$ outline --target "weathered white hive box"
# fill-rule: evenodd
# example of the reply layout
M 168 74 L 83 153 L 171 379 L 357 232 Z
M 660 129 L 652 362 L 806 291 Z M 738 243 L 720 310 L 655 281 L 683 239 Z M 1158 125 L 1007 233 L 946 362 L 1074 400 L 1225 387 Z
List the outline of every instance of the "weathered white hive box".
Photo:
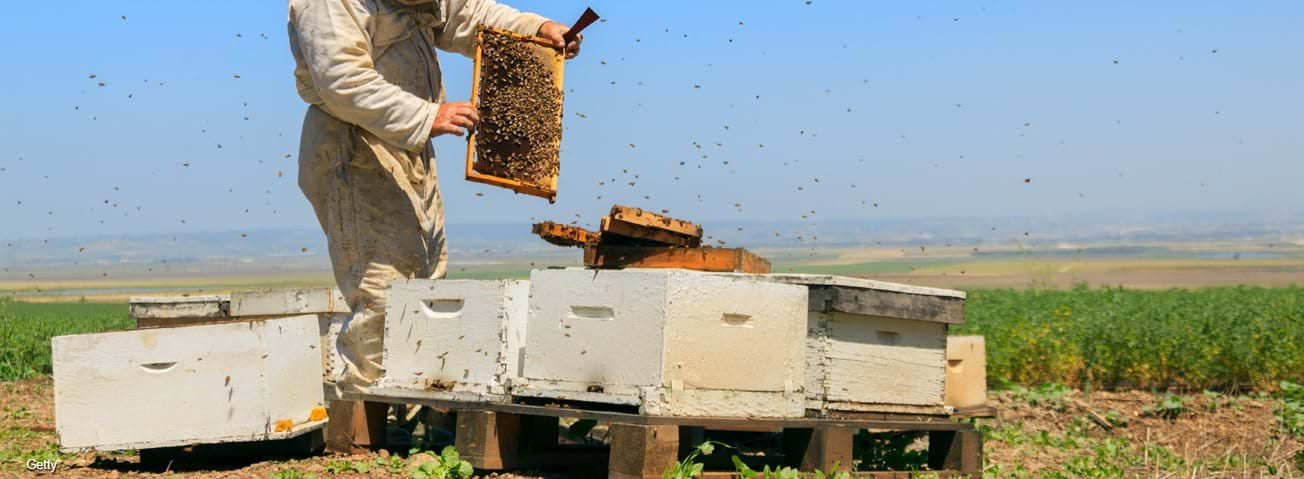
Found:
M 948 325 L 963 323 L 965 292 L 913 286 L 863 279 L 820 275 L 777 275 L 766 275 L 771 280 L 809 287 L 809 317 L 807 325 L 805 388 L 808 408 L 818 412 L 845 411 L 945 414 L 944 395 Z
M 523 378 L 512 386 L 512 395 L 639 406 L 640 412 L 647 415 L 745 417 L 798 417 L 803 415 L 804 348 L 807 288 L 759 280 L 755 276 L 706 273 L 669 269 L 586 270 L 582 269 L 551 269 L 531 272 L 528 327 Z
M 420 279 L 393 282 L 388 291 L 382 363 L 386 373 L 371 390 L 375 394 L 400 396 L 413 394 L 438 399 L 473 401 L 507 401 L 507 380 L 519 376 L 524 358 L 522 351 L 525 343 L 529 282 L 517 280 L 439 280 Z
M 320 346 L 317 318 L 309 315 L 283 319 L 226 323 L 55 337 L 52 342 L 56 427 L 62 451 L 89 449 L 114 450 L 290 438 L 321 428 L 325 420 L 309 421 L 314 408 L 323 405 Z M 277 423 L 289 420 L 293 427 L 277 432 Z
M 308 288 L 244 291 L 233 292 L 230 296 L 229 313 L 232 319 L 277 318 L 309 314 L 318 317 L 318 323 L 322 361 L 322 378 L 332 399 L 340 396 L 334 385 L 344 369 L 344 363 L 338 353 L 337 342 L 341 328 L 351 313 L 344 297 L 340 291 L 334 288 Z

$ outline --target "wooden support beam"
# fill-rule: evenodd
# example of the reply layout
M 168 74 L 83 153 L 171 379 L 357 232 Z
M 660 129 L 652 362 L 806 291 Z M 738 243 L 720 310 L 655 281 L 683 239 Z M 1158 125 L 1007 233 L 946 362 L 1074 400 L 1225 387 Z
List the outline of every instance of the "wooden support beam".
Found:
M 610 428 L 611 442 L 611 451 L 608 463 L 608 477 L 615 479 L 653 479 L 662 477 L 665 471 L 673 466 L 678 459 L 679 427 L 672 425 L 648 426 L 644 425 L 612 424 Z
M 584 263 L 586 267 L 602 269 L 638 268 L 678 268 L 702 271 L 719 272 L 733 272 L 763 274 L 770 272 L 770 262 L 742 248 L 710 248 L 645 247 L 598 244 L 585 247 Z
M 983 466 L 982 453 L 982 435 L 979 431 L 971 429 L 952 431 L 929 431 L 928 464 L 931 470 L 951 470 L 977 477 L 981 476 Z
M 846 427 L 829 426 L 809 429 L 783 429 L 783 449 L 787 465 L 803 471 L 819 470 L 828 473 L 838 470 L 853 470 L 852 442 L 857 429 Z
M 333 400 L 328 403 L 328 420 L 326 428 L 326 449 L 332 452 L 351 454 L 364 452 L 385 446 L 388 404 L 379 402 Z
M 488 411 L 464 410 L 457 413 L 455 440 L 455 447 L 463 459 L 468 461 L 477 469 L 503 470 L 519 467 L 521 443 L 522 416 L 515 414 Z

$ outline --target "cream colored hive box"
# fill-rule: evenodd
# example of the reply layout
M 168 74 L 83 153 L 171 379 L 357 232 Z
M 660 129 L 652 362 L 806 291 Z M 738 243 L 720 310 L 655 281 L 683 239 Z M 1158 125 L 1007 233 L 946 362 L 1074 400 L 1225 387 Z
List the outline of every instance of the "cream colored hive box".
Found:
M 318 320 L 314 315 L 280 319 L 125 331 L 52 338 L 52 349 L 56 429 L 61 450 L 119 450 L 291 438 L 321 428 L 326 420 L 310 421 L 313 409 L 324 405 Z
M 385 374 L 371 390 L 375 394 L 397 397 L 408 396 L 467 401 L 507 401 L 506 381 L 520 375 L 525 338 L 529 282 L 517 280 L 406 280 L 394 282 L 389 289 L 385 326 L 383 361 Z
M 805 388 L 808 408 L 821 415 L 832 411 L 943 414 L 948 412 L 943 400 L 946 377 L 947 327 L 963 322 L 965 292 L 905 285 L 862 279 L 820 275 L 777 275 L 766 275 L 771 280 L 809 287 L 809 315 L 807 327 Z
M 804 414 L 802 392 L 807 288 L 764 281 L 745 275 L 716 274 L 668 269 L 586 270 L 580 269 L 535 270 L 531 274 L 528 328 L 523 379 L 513 385 L 512 395 L 638 406 L 642 414 L 670 416 L 757 417 L 799 417 Z
M 947 371 L 945 393 L 945 404 L 960 410 L 970 409 L 985 406 L 987 400 L 985 341 L 984 336 L 949 336 L 947 344 Z

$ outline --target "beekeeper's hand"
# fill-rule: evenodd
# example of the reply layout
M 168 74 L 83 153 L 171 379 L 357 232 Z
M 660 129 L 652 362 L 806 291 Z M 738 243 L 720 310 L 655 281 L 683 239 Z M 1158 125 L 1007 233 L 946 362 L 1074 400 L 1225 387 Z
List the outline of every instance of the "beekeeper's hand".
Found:
M 481 121 L 478 113 L 471 102 L 447 102 L 440 105 L 431 132 L 431 137 L 447 134 L 463 136 L 465 130 L 473 129 Z
M 577 35 L 575 39 L 568 44 L 564 44 L 563 36 L 569 31 L 569 27 L 560 24 L 552 21 L 548 21 L 540 26 L 537 36 L 549 41 L 559 48 L 564 46 L 566 53 L 566 58 L 570 59 L 574 58 L 578 55 L 583 38 L 582 34 Z

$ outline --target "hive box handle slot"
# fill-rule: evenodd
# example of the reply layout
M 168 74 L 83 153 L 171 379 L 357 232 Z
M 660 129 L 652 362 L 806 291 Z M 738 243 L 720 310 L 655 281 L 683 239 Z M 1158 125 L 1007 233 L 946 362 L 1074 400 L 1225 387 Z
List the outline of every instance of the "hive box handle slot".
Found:
M 896 332 L 890 331 L 883 331 L 881 330 L 876 333 L 880 343 L 880 344 L 889 345 L 895 345 L 899 343 L 900 334 Z
M 752 316 L 750 315 L 730 313 L 726 313 L 722 315 L 721 319 L 724 324 L 729 326 L 744 327 L 751 327 Z
M 464 306 L 465 301 L 461 299 L 434 299 L 421 301 L 422 311 L 427 318 L 436 320 L 441 319 L 454 319 L 460 317 Z
M 614 320 L 614 311 L 611 307 L 597 306 L 571 306 L 568 319 L 575 320 Z
M 178 363 L 176 362 L 156 362 L 154 363 L 148 363 L 140 364 L 139 367 L 145 372 L 153 374 L 160 374 L 168 372 L 175 368 Z

